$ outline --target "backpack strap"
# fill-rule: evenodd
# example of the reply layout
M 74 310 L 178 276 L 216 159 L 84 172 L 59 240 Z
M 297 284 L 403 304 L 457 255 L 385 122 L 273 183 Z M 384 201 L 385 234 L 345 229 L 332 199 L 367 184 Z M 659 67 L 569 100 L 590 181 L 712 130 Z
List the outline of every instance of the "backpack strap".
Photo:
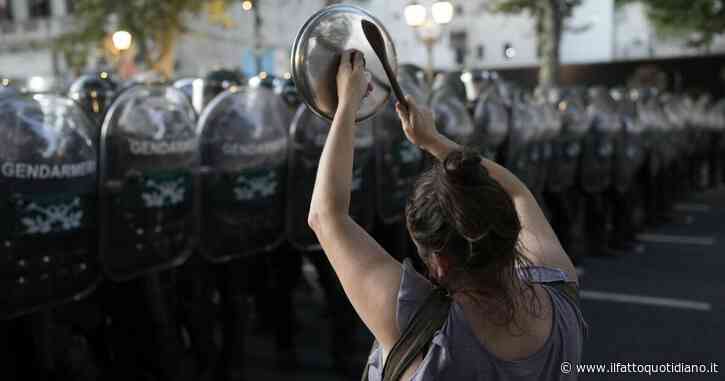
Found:
M 440 330 L 448 316 L 452 300 L 442 288 L 437 288 L 429 295 L 421 306 L 415 313 L 410 322 L 388 355 L 382 373 L 382 381 L 398 381 L 415 360 L 429 345 L 436 333 Z M 364 369 L 362 381 L 368 381 L 369 363 Z M 377 341 L 372 348 L 376 349 Z

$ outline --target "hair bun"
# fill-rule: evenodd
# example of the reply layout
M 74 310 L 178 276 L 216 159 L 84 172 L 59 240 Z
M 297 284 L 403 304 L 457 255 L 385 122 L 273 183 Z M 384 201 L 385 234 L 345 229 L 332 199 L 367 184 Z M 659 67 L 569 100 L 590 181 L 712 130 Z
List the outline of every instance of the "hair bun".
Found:
M 478 186 L 483 185 L 488 177 L 488 172 L 485 167 L 481 164 L 482 157 L 475 152 L 470 150 L 464 150 L 462 151 L 453 151 L 447 156 L 443 163 L 443 168 L 446 179 L 452 184 L 466 186 Z

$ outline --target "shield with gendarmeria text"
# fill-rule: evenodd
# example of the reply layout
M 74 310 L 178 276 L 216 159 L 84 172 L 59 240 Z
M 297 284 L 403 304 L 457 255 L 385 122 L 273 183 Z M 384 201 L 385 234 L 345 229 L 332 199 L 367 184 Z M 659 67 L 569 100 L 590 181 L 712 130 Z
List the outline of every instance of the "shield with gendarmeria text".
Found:
M 288 176 L 287 236 L 290 243 L 298 249 L 308 251 L 320 250 L 320 246 L 307 222 L 308 213 L 319 161 L 330 127 L 330 122 L 317 116 L 303 104 L 297 111 L 290 130 L 290 142 Z M 368 229 L 372 227 L 374 216 L 372 192 L 373 161 L 373 138 L 370 122 L 366 121 L 357 126 L 354 147 L 354 157 L 351 190 L 350 216 L 364 228 Z
M 138 85 L 125 90 L 110 107 L 103 124 L 101 140 L 100 179 L 101 259 L 106 274 L 113 280 L 122 280 L 181 265 L 192 252 L 198 239 L 198 201 L 199 137 L 196 130 L 194 110 L 185 95 L 176 88 L 158 85 Z
M 615 134 L 620 128 L 621 121 L 616 114 L 616 105 L 606 89 L 593 88 L 588 91 L 590 101 L 587 108 L 588 122 L 588 129 L 582 141 L 581 164 L 581 186 L 587 193 L 600 193 L 608 189 L 612 183 L 614 165 L 615 141 Z
M 202 254 L 211 262 L 223 262 L 243 256 L 272 250 L 284 240 L 286 192 L 288 123 L 290 110 L 284 99 L 272 89 L 262 86 L 242 89 L 234 89 L 221 94 L 206 108 L 200 119 L 202 167 L 202 228 L 201 242 Z
M 485 88 L 480 94 L 475 104 L 473 118 L 475 127 L 484 137 L 480 149 L 483 156 L 491 160 L 498 160 L 502 156 L 498 153 L 510 133 L 510 116 L 505 101 L 497 90 L 496 86 L 492 85 Z
M 0 98 L 0 318 L 9 318 L 78 299 L 90 293 L 100 279 L 96 225 L 97 141 L 93 124 L 76 103 L 65 97 L 47 94 L 5 96 Z

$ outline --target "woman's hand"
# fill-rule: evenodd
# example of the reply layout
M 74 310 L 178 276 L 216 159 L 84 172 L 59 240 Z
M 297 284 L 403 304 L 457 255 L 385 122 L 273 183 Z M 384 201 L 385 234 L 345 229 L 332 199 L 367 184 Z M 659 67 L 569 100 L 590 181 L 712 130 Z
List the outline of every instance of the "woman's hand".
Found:
M 428 151 L 438 143 L 442 137 L 436 129 L 433 114 L 427 107 L 419 108 L 411 96 L 405 96 L 408 103 L 408 108 L 406 108 L 398 102 L 396 104 L 396 110 L 401 121 L 403 130 L 406 136 L 410 142 L 423 149 Z
M 372 89 L 372 87 L 369 82 L 369 76 L 365 71 L 366 62 L 363 53 L 355 50 L 347 50 L 342 54 L 337 76 L 338 107 L 353 107 L 356 111 L 362 100 Z

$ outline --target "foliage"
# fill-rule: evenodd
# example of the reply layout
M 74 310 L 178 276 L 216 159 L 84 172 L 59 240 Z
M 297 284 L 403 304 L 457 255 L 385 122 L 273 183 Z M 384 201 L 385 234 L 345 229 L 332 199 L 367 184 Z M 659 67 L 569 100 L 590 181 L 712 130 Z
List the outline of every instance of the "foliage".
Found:
M 616 0 L 617 6 L 638 2 L 645 5 L 648 18 L 653 24 L 658 34 L 664 37 L 679 37 L 683 35 L 688 35 L 690 44 L 697 47 L 709 46 L 715 37 L 725 32 L 725 3 L 721 0 Z
M 535 17 L 537 17 L 543 13 L 549 1 L 545 0 L 495 0 L 490 3 L 489 9 L 496 12 L 511 14 L 518 14 L 526 12 Z M 562 11 L 562 15 L 565 17 L 569 17 L 577 6 L 581 4 L 581 0 L 560 0 L 558 3 Z
M 232 0 L 146 0 L 111 1 L 106 0 L 76 0 L 74 14 L 75 18 L 71 30 L 59 37 L 55 44 L 68 56 L 74 56 L 73 62 L 68 62 L 72 65 L 81 65 L 77 52 L 88 51 L 89 47 L 102 47 L 111 32 L 108 28 L 122 29 L 131 32 L 137 48 L 150 68 L 155 69 L 165 76 L 171 75 L 175 47 L 178 36 L 187 30 L 187 16 L 198 14 L 205 8 L 208 3 L 231 2 Z M 115 18 L 115 23 L 110 21 Z
M 541 59 L 539 74 L 539 85 L 543 87 L 554 86 L 558 83 L 560 60 L 560 44 L 564 27 L 564 20 L 572 15 L 575 8 L 581 4 L 581 0 L 492 0 L 488 5 L 489 11 L 511 14 L 527 13 L 534 18 L 537 37 L 537 52 Z

